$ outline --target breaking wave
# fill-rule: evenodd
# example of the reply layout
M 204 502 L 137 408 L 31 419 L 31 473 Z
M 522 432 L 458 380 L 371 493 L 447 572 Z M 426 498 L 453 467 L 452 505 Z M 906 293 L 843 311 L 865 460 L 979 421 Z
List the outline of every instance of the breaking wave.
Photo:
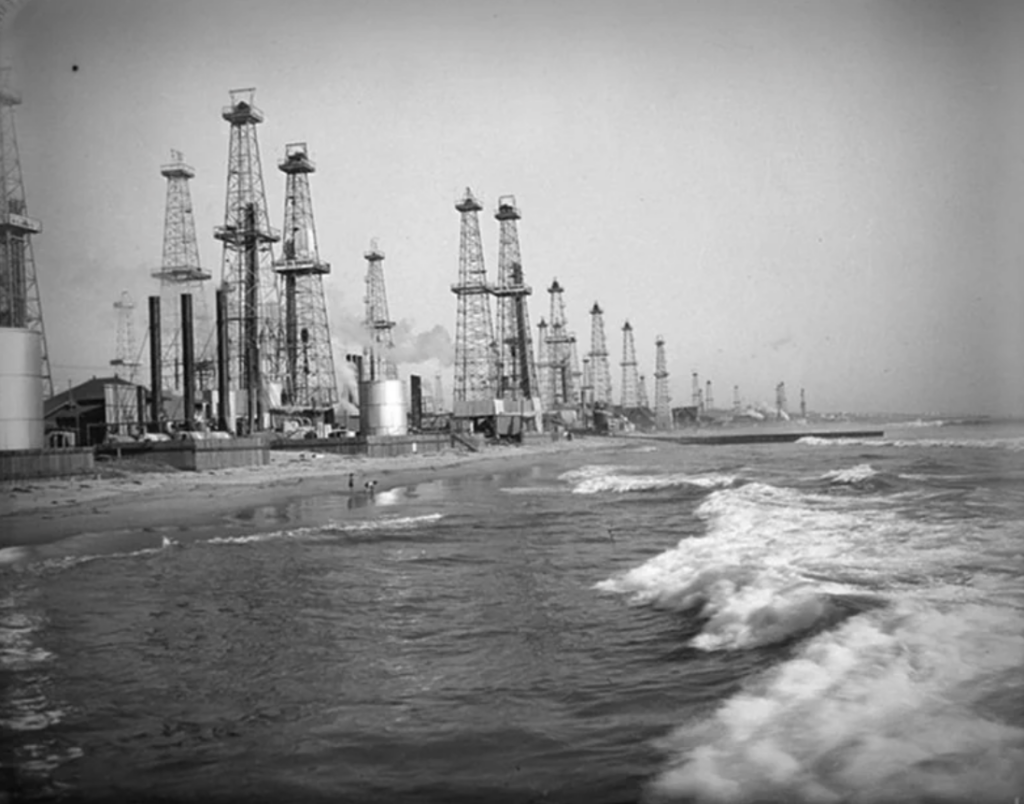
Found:
M 697 475 L 678 473 L 649 475 L 624 473 L 620 467 L 610 466 L 590 466 L 565 473 L 559 478 L 573 484 L 572 492 L 578 494 L 620 493 L 659 490 L 668 488 L 690 486 L 696 488 L 709 490 L 733 486 L 739 481 L 735 475 L 720 473 L 712 473 Z
M 407 530 L 438 521 L 443 517 L 442 513 L 436 512 L 431 514 L 363 520 L 343 523 L 329 523 L 328 525 L 304 528 L 298 528 L 238 536 L 215 537 L 207 540 L 207 544 L 243 544 L 263 542 L 282 539 L 303 540 L 330 540 L 340 535 L 351 533 L 364 533 L 388 530 Z
M 898 448 L 955 448 L 999 449 L 1014 452 L 1024 451 L 1024 438 L 960 439 L 896 439 L 874 438 L 824 438 L 813 436 L 807 436 L 799 439 L 796 443 L 813 446 L 864 446 Z
M 997 609 L 972 605 L 945 613 L 909 603 L 864 613 L 810 639 L 796 656 L 764 674 L 707 717 L 684 724 L 659 743 L 671 765 L 650 784 L 650 799 L 724 802 L 769 801 L 840 802 L 1012 801 L 1024 786 L 1024 729 L 1022 723 L 1024 639 L 1016 622 Z
M 704 652 L 751 650 L 786 643 L 787 651 L 714 710 L 695 719 L 691 712 L 659 746 L 669 762 L 647 790 L 650 801 L 743 802 L 754 800 L 814 802 L 965 801 L 1013 800 L 1024 786 L 1024 635 L 1019 626 L 1024 600 L 1019 581 L 1019 534 L 983 520 L 975 524 L 911 518 L 883 504 L 884 496 L 840 496 L 756 483 L 713 491 L 695 510 L 706 529 L 631 569 L 597 584 L 599 590 L 627 595 L 633 604 L 685 614 L 699 629 L 688 646 Z M 824 475 L 830 483 L 857 483 L 876 474 L 867 463 Z
M 701 632 L 689 644 L 705 651 L 743 649 L 776 643 L 833 623 L 851 612 L 845 600 L 877 595 L 880 604 L 888 592 L 919 588 L 938 580 L 959 587 L 969 575 L 958 569 L 962 555 L 962 535 L 951 527 L 905 519 L 894 510 L 875 509 L 865 518 L 860 501 L 754 483 L 712 492 L 696 510 L 697 517 L 706 521 L 706 535 L 682 539 L 678 544 L 625 573 L 596 584 L 600 590 L 628 595 L 633 603 L 693 614 L 701 620 Z
M 839 484 L 856 484 L 877 476 L 879 473 L 869 464 L 861 464 L 847 469 L 829 471 L 824 474 L 822 479 Z

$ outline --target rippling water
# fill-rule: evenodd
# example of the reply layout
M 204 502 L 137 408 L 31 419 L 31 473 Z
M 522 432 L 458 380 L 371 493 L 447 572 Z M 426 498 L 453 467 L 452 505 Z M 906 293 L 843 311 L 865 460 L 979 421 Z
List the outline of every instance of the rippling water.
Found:
M 0 782 L 17 800 L 501 802 L 764 801 L 1011 801 L 1024 794 L 1024 428 L 935 426 L 887 431 L 886 439 L 722 447 L 653 444 L 540 458 L 533 466 L 352 498 L 332 494 L 239 512 L 231 524 L 192 532 L 83 535 L 39 550 L 0 550 Z

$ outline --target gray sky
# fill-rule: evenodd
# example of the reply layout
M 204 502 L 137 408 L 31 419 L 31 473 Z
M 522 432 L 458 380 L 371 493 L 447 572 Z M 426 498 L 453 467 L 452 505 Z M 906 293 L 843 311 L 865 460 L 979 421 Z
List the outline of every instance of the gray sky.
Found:
M 497 271 L 496 197 L 514 193 L 523 215 L 519 229 L 533 325 L 549 314 L 547 287 L 558 277 L 581 356 L 590 349 L 590 306 L 603 306 L 616 400 L 620 391 L 623 321 L 633 323 L 639 364 L 653 398 L 654 339 L 664 335 L 674 404 L 688 401 L 692 370 L 713 382 L 718 403 L 730 405 L 735 384 L 745 402 L 772 401 L 776 382 L 785 381 L 793 408 L 802 386 L 815 411 L 1024 413 L 1024 3 L 951 1 L 833 2 L 575 2 L 252 0 L 28 0 L 4 35 L 3 54 L 25 99 L 16 119 L 30 214 L 45 223 L 35 253 L 56 386 L 108 372 L 116 341 L 115 301 L 125 289 L 136 298 L 136 339 L 144 335 L 145 296 L 157 293 L 166 185 L 158 170 L 178 148 L 199 173 L 191 185 L 202 264 L 220 280 L 221 249 L 212 228 L 223 222 L 229 126 L 219 115 L 231 88 L 252 87 L 267 120 L 258 130 L 271 219 L 282 225 L 284 175 L 275 168 L 287 142 L 306 141 L 319 170 L 311 179 L 321 256 L 335 268 L 326 281 L 329 314 L 340 342 L 362 314 L 366 246 L 376 236 L 383 250 L 391 316 L 414 335 L 442 326 L 454 337 L 459 221 L 454 199 L 469 185 L 486 206 L 481 221 L 489 276 Z

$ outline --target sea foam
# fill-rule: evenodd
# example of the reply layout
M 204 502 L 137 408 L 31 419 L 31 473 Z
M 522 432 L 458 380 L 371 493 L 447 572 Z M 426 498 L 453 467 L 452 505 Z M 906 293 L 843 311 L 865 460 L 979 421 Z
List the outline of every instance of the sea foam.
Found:
M 1024 662 L 1024 637 L 1008 611 L 972 605 L 946 613 L 909 604 L 863 613 L 809 640 L 793 658 L 759 677 L 706 718 L 685 723 L 659 743 L 670 765 L 649 788 L 650 799 L 731 802 L 770 800 L 809 802 L 970 801 L 1011 801 L 1024 786 L 1024 735 L 1019 710 L 1013 723 L 991 701 L 994 693 L 1019 700 L 1024 688 L 1018 669 Z

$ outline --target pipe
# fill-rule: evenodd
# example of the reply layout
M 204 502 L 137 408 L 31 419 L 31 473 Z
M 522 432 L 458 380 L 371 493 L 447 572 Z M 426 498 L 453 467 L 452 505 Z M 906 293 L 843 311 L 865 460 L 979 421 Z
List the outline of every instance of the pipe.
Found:
M 195 371 L 193 347 L 193 320 L 192 295 L 184 292 L 181 296 L 181 329 L 183 380 L 183 416 L 184 420 L 183 429 L 190 432 L 193 428 L 195 408 Z
M 161 345 L 160 296 L 149 296 L 150 359 L 151 374 L 150 424 L 155 431 L 159 431 L 162 415 L 162 378 Z
M 218 382 L 218 404 L 217 413 L 219 429 L 233 433 L 235 429 L 234 423 L 231 419 L 229 412 L 229 359 L 227 301 L 227 291 L 223 288 L 216 291 L 217 374 Z
M 250 202 L 245 209 L 245 241 L 244 307 L 243 318 L 245 335 L 244 340 L 245 370 L 244 385 L 246 389 L 247 436 L 256 431 L 261 418 L 260 413 L 259 397 L 261 386 L 258 328 L 259 324 L 259 310 L 258 239 L 256 227 L 256 205 Z

